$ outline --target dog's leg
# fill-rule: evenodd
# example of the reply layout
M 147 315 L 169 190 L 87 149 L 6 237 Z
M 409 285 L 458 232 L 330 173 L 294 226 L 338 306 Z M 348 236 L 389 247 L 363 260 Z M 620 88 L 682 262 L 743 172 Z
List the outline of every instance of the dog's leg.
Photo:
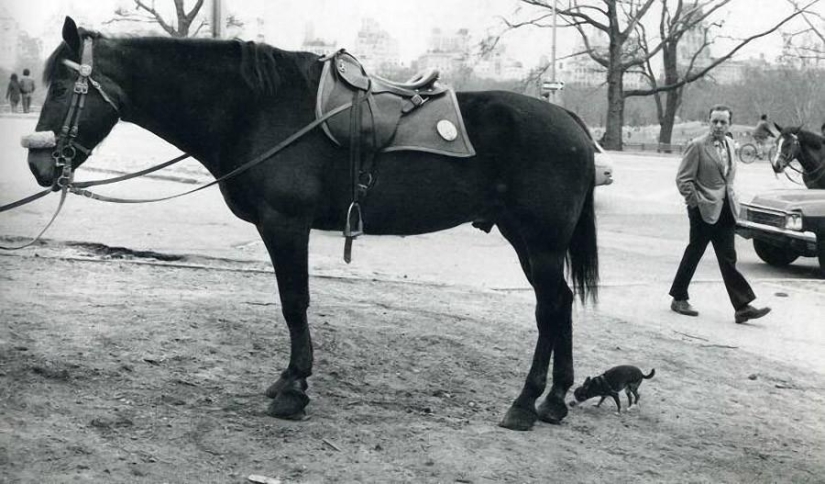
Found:
M 617 412 L 620 413 L 621 413 L 621 406 L 619 397 L 618 393 L 612 393 L 611 395 L 615 402 L 617 406 Z
M 596 405 L 596 407 L 600 407 L 600 406 L 607 397 L 606 396 L 602 396 L 600 400 Z
M 628 401 L 628 409 L 633 405 L 633 401 L 631 391 L 632 389 L 633 388 L 629 387 L 625 389 L 625 391 Z

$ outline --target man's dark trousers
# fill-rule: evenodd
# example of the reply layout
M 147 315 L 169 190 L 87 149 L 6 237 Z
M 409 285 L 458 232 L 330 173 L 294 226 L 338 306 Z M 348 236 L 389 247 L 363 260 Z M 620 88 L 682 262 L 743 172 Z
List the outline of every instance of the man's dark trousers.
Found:
M 688 212 L 690 224 L 690 239 L 678 269 L 669 294 L 676 300 L 688 300 L 688 286 L 707 247 L 708 243 L 712 243 L 729 297 L 734 309 L 741 309 L 755 299 L 755 295 L 742 274 L 735 267 L 737 259 L 735 248 L 735 221 L 726 196 L 720 217 L 715 224 L 709 224 L 703 220 L 698 207 L 688 208 Z

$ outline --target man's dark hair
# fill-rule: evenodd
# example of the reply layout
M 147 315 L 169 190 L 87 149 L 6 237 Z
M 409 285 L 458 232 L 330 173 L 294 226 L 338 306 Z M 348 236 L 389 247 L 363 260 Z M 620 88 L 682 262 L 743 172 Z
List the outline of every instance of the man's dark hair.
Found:
M 768 115 L 766 114 L 762 114 L 760 118 L 762 120 L 766 120 L 768 119 Z
M 714 111 L 727 111 L 729 114 L 729 121 L 732 126 L 733 122 L 733 113 L 731 108 L 726 105 L 721 104 L 717 104 L 710 108 L 708 112 L 708 118 L 710 118 L 711 113 Z
M 28 76 L 30 73 L 29 68 L 28 70 L 27 68 L 23 70 L 23 74 L 24 76 Z

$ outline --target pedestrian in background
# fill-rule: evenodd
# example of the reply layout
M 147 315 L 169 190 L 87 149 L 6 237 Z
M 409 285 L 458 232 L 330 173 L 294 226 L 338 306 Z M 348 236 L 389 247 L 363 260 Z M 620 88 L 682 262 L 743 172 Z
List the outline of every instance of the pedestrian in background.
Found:
M 769 137 L 775 137 L 770 127 L 767 114 L 762 114 L 753 131 L 752 135 L 757 145 L 759 158 L 763 158 L 766 152 L 766 147 Z
M 692 141 L 686 150 L 676 177 L 676 184 L 687 205 L 690 228 L 689 242 L 684 253 L 669 293 L 673 298 L 671 309 L 680 314 L 697 317 L 699 313 L 689 303 L 688 287 L 708 244 L 712 243 L 729 298 L 735 310 L 734 319 L 736 323 L 743 323 L 751 319 L 761 318 L 770 312 L 770 307 L 756 309 L 750 304 L 756 297 L 751 287 L 736 267 L 735 234 L 736 218 L 739 208 L 733 188 L 736 171 L 733 142 L 725 135 L 732 124 L 732 111 L 728 106 L 716 105 L 709 110 L 710 132 Z
M 20 85 L 22 96 L 22 104 L 24 113 L 28 113 L 30 110 L 32 95 L 36 88 L 36 85 L 34 81 L 30 76 L 30 72 L 29 69 L 23 69 L 23 76 L 20 80 Z
M 15 113 L 17 110 L 17 106 L 21 99 L 21 95 L 22 93 L 20 84 L 16 73 L 12 73 L 9 81 L 5 97 L 5 99 L 9 101 L 12 113 Z

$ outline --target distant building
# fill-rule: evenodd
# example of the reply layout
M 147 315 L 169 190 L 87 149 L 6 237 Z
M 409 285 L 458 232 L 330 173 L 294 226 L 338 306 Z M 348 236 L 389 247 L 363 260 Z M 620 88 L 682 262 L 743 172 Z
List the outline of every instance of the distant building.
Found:
M 368 72 L 377 72 L 383 69 L 401 67 L 399 43 L 384 30 L 380 26 L 374 19 L 364 18 L 360 29 L 357 34 L 355 45 L 352 52 L 359 60 Z
M 710 54 L 710 50 L 706 44 L 705 31 L 708 27 L 707 22 L 701 22 L 683 34 L 677 47 L 677 69 L 680 74 L 686 73 L 689 66 L 692 71 L 700 70 L 711 64 L 712 60 Z
M 736 61 L 732 60 L 727 60 L 712 69 L 706 76 L 720 85 L 732 85 L 744 83 L 748 69 L 754 66 L 753 62 Z
M 315 37 L 313 24 L 308 23 L 305 28 L 305 32 L 304 39 L 299 50 L 313 53 L 320 56 L 324 56 L 333 53 L 338 50 L 337 42 L 333 41 L 329 41 Z
M 444 78 L 458 72 L 466 63 L 469 56 L 470 43 L 469 30 L 461 29 L 453 33 L 445 33 L 441 29 L 433 28 L 427 42 L 427 51 L 418 58 L 416 62 L 418 70 L 437 69 Z
M 473 65 L 473 72 L 479 77 L 502 81 L 506 80 L 523 79 L 528 75 L 529 71 L 522 63 L 508 56 L 504 51 L 498 50 L 484 56 Z
M 577 85 L 585 87 L 598 87 L 606 84 L 607 78 L 607 69 L 593 59 L 586 53 L 557 64 L 557 80 L 561 80 L 567 85 Z M 590 29 L 589 40 L 589 46 L 585 45 L 583 40 L 579 39 L 574 52 L 584 52 L 590 49 L 606 57 L 609 42 L 605 34 L 595 29 Z M 625 72 L 623 78 L 623 89 L 641 89 L 650 87 L 649 79 L 639 72 Z M 631 38 L 625 46 L 629 49 L 634 49 Z
M 585 87 L 597 87 L 606 84 L 607 78 L 607 69 L 593 60 L 589 55 L 581 55 L 564 62 L 559 62 L 557 68 L 557 79 L 562 81 L 570 85 L 579 85 Z M 625 72 L 623 79 L 623 85 L 624 89 L 642 89 L 651 86 L 648 80 L 643 74 L 636 72 Z
M 17 22 L 7 11 L 3 6 L 0 6 L 0 65 L 8 69 L 15 69 L 19 51 L 19 40 L 20 30 Z

